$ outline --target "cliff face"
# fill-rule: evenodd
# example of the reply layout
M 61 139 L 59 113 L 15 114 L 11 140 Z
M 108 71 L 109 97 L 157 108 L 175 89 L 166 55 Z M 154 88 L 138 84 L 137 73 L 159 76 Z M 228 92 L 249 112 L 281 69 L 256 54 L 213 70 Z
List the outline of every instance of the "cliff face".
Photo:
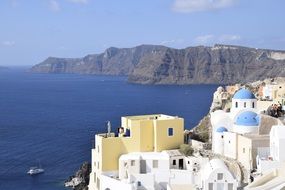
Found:
M 112 47 L 107 49 L 104 53 L 98 54 L 88 55 L 82 58 L 68 59 L 64 58 L 58 58 L 50 57 L 41 63 L 34 66 L 31 69 L 32 72 L 47 73 L 71 73 L 90 74 L 94 74 L 101 75 L 99 74 L 108 75 L 129 75 L 134 70 L 135 66 L 142 62 L 145 58 L 150 56 L 152 51 L 156 49 L 167 49 L 167 47 L 146 45 L 142 45 L 134 48 L 123 48 L 121 49 Z
M 211 83 L 220 84 L 247 82 L 273 77 L 281 76 L 285 77 L 285 51 L 281 51 L 257 49 L 237 46 L 219 45 L 212 47 L 199 46 L 182 49 L 174 49 L 163 46 L 147 45 L 143 45 L 132 48 L 109 48 L 104 53 L 100 54 L 89 55 L 82 58 L 75 59 L 55 58 L 50 58 L 37 65 L 32 68 L 32 72 L 51 73 L 70 73 L 91 74 L 124 75 L 128 76 L 129 82 L 148 84 L 186 84 L 203 83 L 207 84 Z

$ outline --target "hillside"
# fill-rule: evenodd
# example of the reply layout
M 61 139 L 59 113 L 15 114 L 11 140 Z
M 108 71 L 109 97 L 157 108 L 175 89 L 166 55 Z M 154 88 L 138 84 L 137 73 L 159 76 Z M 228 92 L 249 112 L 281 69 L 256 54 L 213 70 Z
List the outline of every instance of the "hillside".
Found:
M 124 75 L 128 76 L 128 81 L 133 83 L 150 84 L 225 84 L 255 81 L 273 77 L 285 77 L 285 51 L 258 49 L 238 46 L 222 45 L 216 45 L 212 47 L 200 46 L 194 47 L 190 47 L 183 49 L 175 49 L 163 46 L 153 45 L 143 45 L 132 48 L 109 48 L 104 52 L 100 54 L 96 54 L 88 55 L 82 58 L 57 58 L 51 57 L 31 68 L 31 72 L 50 73 L 72 73 L 102 75 Z

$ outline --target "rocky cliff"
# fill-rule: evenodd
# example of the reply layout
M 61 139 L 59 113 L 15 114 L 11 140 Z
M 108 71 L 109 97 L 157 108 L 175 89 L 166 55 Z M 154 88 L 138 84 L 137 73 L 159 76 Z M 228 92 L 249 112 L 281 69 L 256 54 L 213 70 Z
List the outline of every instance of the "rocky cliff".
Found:
M 201 46 L 178 49 L 169 48 L 164 46 L 150 45 L 143 45 L 132 48 L 109 48 L 104 53 L 98 54 L 88 55 L 82 58 L 69 59 L 63 58 L 55 58 L 51 57 L 31 68 L 31 72 L 52 73 L 72 73 L 104 75 L 127 75 L 129 82 L 147 84 L 224 84 L 249 82 L 277 76 L 285 77 L 285 51 L 269 50 L 227 45 L 216 45 L 212 47 Z
M 69 177 L 69 179 L 65 181 L 65 185 L 66 187 L 70 187 L 75 190 L 88 190 L 89 178 L 90 177 L 89 175 L 91 171 L 91 164 L 87 162 L 85 162 L 80 166 L 79 170 L 75 173 L 75 175 Z

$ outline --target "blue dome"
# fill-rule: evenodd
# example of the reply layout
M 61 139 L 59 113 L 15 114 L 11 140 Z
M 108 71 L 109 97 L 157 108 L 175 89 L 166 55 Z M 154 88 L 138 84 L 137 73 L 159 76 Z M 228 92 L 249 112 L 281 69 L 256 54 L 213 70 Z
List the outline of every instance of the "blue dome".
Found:
M 243 89 L 241 89 L 234 94 L 233 99 L 256 99 L 255 95 L 249 90 L 247 89 L 241 88 Z
M 241 114 L 237 116 L 235 123 L 236 125 L 251 126 L 258 126 L 259 124 L 259 119 L 258 115 L 254 112 L 248 111 L 244 112 L 241 113 Z
M 228 130 L 224 127 L 221 127 L 217 128 L 216 132 L 223 133 L 223 132 L 227 132 Z

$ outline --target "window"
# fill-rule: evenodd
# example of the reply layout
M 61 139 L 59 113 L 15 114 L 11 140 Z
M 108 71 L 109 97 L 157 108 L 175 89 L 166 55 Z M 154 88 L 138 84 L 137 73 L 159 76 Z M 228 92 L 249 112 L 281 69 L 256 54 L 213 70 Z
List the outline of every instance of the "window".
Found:
M 97 164 L 97 168 L 99 169 L 99 161 Z
M 231 142 L 232 141 L 229 141 L 229 145 Z
M 131 160 L 131 166 L 135 166 L 135 160 Z
M 252 108 L 255 108 L 255 104 L 256 103 L 252 102 Z
M 168 136 L 173 136 L 173 128 L 168 128 Z
M 228 190 L 233 190 L 233 185 L 234 184 L 230 183 L 228 185 Z
M 173 160 L 173 164 L 175 167 L 176 163 L 176 160 Z
M 110 188 L 105 188 L 105 190 L 110 190 Z
M 219 180 L 223 180 L 223 173 L 218 173 L 217 176 L 218 181 Z
M 244 102 L 244 108 L 246 108 L 246 102 Z
M 243 153 L 245 153 L 245 148 L 243 148 Z
M 126 129 L 125 135 L 123 136 L 128 137 L 132 136 L 131 135 L 131 133 L 130 129 Z
M 188 161 L 188 164 L 190 164 L 190 161 Z
M 217 190 L 224 190 L 224 183 L 217 183 Z
M 97 146 L 98 154 L 99 152 L 99 146 Z
M 208 189 L 211 190 L 213 190 L 213 183 L 209 183 L 208 185 Z
M 235 105 L 236 108 L 238 108 L 238 102 L 236 102 Z
M 158 160 L 153 160 L 153 168 L 158 168 Z
M 141 182 L 139 181 L 138 180 L 137 184 L 140 188 L 141 185 Z

